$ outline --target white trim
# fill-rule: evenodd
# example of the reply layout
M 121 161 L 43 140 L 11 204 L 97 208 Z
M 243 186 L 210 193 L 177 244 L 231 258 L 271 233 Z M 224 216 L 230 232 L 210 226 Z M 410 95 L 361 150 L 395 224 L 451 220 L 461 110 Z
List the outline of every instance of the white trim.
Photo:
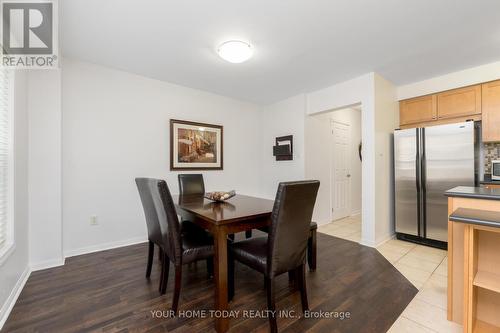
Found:
M 11 293 L 5 302 L 0 310 L 0 330 L 2 329 L 9 315 L 26 283 L 31 273 L 30 267 L 28 265 L 21 275 L 16 284 L 12 290 Z
M 360 243 L 362 245 L 374 248 L 377 248 L 386 242 L 394 238 L 395 236 L 395 234 L 390 234 L 386 236 L 380 241 L 376 242 L 368 241 L 364 239 L 361 240 Z
M 15 118 L 14 113 L 15 89 L 16 81 L 15 71 L 10 69 L 6 69 L 8 73 L 10 88 L 9 86 L 8 109 L 8 139 L 7 137 L 8 143 L 7 173 L 7 210 L 5 230 L 6 234 L 5 242 L 0 249 L 0 267 L 14 251 L 15 245 L 15 237 L 14 212 L 15 208 L 14 201 L 15 196 L 14 189 L 15 169 L 14 160 L 15 162 L 14 153 L 14 124 Z
M 15 242 L 9 242 L 11 243 L 7 243 L 0 251 L 0 267 L 6 262 L 9 257 L 14 251 L 16 247 L 15 244 Z
M 361 214 L 361 210 L 357 210 L 355 211 L 351 211 L 351 215 L 350 216 L 352 217 L 357 216 Z
M 53 259 L 34 263 L 30 263 L 31 270 L 32 272 L 36 271 L 55 267 L 62 266 L 65 264 L 65 260 L 66 259 L 63 258 L 59 259 Z
M 65 258 L 85 254 L 102 251 L 117 248 L 136 244 L 145 242 L 148 240 L 147 237 L 137 237 L 129 239 L 101 244 L 99 244 L 90 246 L 72 250 L 66 251 L 64 253 Z

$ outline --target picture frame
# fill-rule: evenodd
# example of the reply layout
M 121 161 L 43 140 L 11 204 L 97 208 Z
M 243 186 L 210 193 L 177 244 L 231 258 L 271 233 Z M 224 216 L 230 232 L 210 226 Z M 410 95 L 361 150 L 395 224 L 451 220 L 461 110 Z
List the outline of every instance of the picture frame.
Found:
M 211 124 L 174 119 L 170 119 L 170 171 L 201 170 L 223 170 L 223 126 Z

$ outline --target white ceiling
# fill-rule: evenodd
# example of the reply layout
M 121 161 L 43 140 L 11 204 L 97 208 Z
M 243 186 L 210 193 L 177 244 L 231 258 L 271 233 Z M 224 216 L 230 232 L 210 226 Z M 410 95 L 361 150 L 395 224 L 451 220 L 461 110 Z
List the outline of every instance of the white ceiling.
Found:
M 261 104 L 271 103 L 304 92 L 309 92 L 373 71 L 400 85 L 490 62 L 500 60 L 500 0 L 239 0 L 61 0 L 61 42 L 63 55 L 182 85 Z M 254 57 L 245 64 L 228 64 L 217 56 L 214 49 L 221 41 L 238 38 L 250 41 L 255 47 Z

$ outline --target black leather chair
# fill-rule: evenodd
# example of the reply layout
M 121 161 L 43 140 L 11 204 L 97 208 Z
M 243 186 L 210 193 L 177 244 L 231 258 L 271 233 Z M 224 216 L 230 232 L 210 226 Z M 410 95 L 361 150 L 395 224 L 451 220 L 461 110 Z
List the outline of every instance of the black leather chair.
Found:
M 202 174 L 179 174 L 178 177 L 179 187 L 179 191 L 180 195 L 199 195 L 203 196 L 205 194 L 205 190 L 203 176 Z
M 142 197 L 148 197 L 148 192 L 156 213 L 160 233 L 155 235 L 155 240 L 164 253 L 162 260 L 162 267 L 160 289 L 161 294 L 165 294 L 169 275 L 170 261 L 175 265 L 175 282 L 173 299 L 172 304 L 172 310 L 177 314 L 180 293 L 182 272 L 182 265 L 201 260 L 206 260 L 209 271 L 213 269 L 213 239 L 207 235 L 203 237 L 199 234 L 185 233 L 181 233 L 181 226 L 178 219 L 176 209 L 166 182 L 162 180 L 146 178 L 137 178 L 136 182 Z M 152 262 L 152 252 L 148 259 L 148 266 L 150 261 Z M 148 203 L 148 216 L 151 207 Z
M 148 258 L 146 272 L 146 278 L 150 278 L 154 254 L 154 249 L 155 243 L 160 249 L 160 254 L 162 253 L 161 248 L 163 244 L 157 213 L 147 181 L 145 178 L 136 178 L 135 180 L 137 185 L 145 216 L 147 228 L 149 244 Z M 162 285 L 162 280 L 160 280 L 159 289 L 161 293 Z
M 179 190 L 179 195 L 198 195 L 203 196 L 205 193 L 204 179 L 202 174 L 178 174 Z M 195 233 L 198 227 L 192 223 L 184 220 L 186 229 L 192 229 Z M 250 238 L 252 235 L 252 231 L 246 231 L 246 238 Z M 234 235 L 229 235 L 230 239 L 234 241 Z
M 308 242 L 307 249 L 307 261 L 309 268 L 309 270 L 313 272 L 316 270 L 317 266 L 317 230 L 318 227 L 316 222 L 311 222 L 310 225 L 310 229 Z M 268 233 L 269 229 L 268 227 L 263 227 L 265 228 L 259 228 L 259 230 Z
M 308 310 L 308 305 L 305 276 L 305 266 L 306 252 L 310 231 L 310 223 L 320 181 L 298 181 L 296 182 L 287 182 L 279 184 L 271 218 L 271 225 L 269 229 L 268 237 L 261 237 L 249 239 L 234 243 L 229 248 L 229 298 L 234 297 L 234 259 L 264 274 L 266 283 L 268 310 L 275 311 L 275 301 L 274 278 L 286 272 L 296 275 L 301 295 L 302 311 Z M 275 315 L 269 315 L 271 332 L 277 332 L 277 324 Z
M 205 190 L 203 176 L 202 174 L 178 174 L 179 194 L 182 195 L 191 195 L 195 196 L 199 195 L 201 198 L 205 194 Z M 193 223 L 187 220 L 182 219 L 182 232 L 184 233 L 203 234 L 207 232 L 204 229 Z

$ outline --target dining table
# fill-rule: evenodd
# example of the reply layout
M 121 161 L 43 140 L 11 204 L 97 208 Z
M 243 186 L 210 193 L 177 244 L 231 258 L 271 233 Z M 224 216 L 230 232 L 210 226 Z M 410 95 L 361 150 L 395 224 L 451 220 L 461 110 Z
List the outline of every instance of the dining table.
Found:
M 205 229 L 213 235 L 214 243 L 214 257 L 215 309 L 218 314 L 224 314 L 229 310 L 228 289 L 228 235 L 269 226 L 274 201 L 267 199 L 238 194 L 224 202 L 215 202 L 198 195 L 174 195 L 173 199 L 178 213 L 184 219 L 192 222 Z M 229 328 L 229 316 L 217 315 L 215 319 L 215 328 L 218 333 L 227 332 Z

